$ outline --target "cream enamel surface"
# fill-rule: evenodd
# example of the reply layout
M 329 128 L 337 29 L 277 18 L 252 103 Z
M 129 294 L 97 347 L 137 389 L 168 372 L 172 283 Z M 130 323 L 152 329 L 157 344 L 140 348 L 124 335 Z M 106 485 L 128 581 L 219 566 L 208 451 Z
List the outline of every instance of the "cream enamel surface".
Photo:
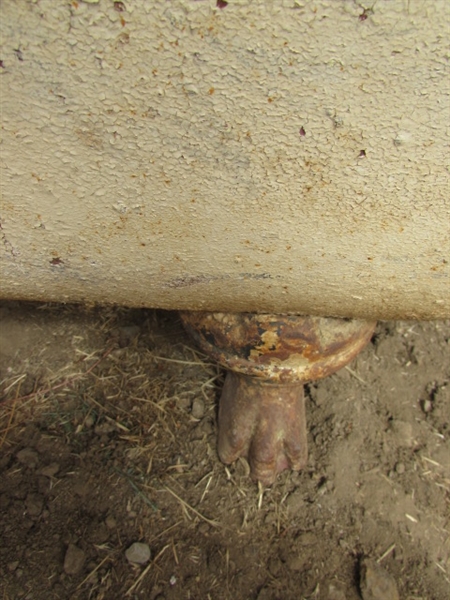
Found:
M 0 74 L 2 122 L 1 157 L 1 295 L 7 298 L 124 303 L 138 306 L 229 311 L 285 312 L 367 318 L 440 318 L 450 316 L 449 255 L 450 219 L 449 166 L 449 50 L 450 4 L 445 0 L 377 0 L 372 13 L 351 0 L 235 0 L 220 10 L 214 1 L 124 0 L 125 12 L 116 11 L 112 1 L 71 2 L 2 0 L 0 22 L 3 67 Z

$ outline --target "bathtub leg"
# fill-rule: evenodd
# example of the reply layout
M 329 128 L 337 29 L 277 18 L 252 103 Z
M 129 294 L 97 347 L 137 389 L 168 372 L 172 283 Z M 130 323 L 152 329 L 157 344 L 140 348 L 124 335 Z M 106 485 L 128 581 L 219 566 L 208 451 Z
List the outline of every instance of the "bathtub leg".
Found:
M 349 363 L 371 338 L 376 323 L 356 320 L 278 315 L 185 312 L 180 314 L 186 329 L 203 350 L 228 369 L 219 404 L 219 422 L 218 451 L 220 459 L 226 464 L 230 464 L 240 457 L 245 457 L 249 462 L 252 478 L 266 485 L 273 484 L 278 473 L 288 468 L 297 471 L 305 467 L 307 462 L 307 435 L 303 383 L 329 375 Z
M 219 404 L 219 424 L 218 451 L 220 459 L 226 464 L 230 464 L 243 455 L 249 462 L 252 478 L 268 485 L 273 483 L 278 473 L 288 468 L 296 471 L 305 467 L 307 462 L 307 435 L 303 387 L 302 383 L 282 384 L 274 384 L 256 378 L 228 371 Z

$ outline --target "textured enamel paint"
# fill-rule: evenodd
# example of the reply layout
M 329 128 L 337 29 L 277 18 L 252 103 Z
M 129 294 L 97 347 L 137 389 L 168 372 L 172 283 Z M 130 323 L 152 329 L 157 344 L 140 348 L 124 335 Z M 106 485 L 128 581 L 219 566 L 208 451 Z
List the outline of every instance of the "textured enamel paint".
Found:
M 450 316 L 449 263 L 449 49 L 450 3 L 446 0 L 377 0 L 370 9 L 352 0 L 229 0 L 228 4 L 205 0 L 151 0 L 97 1 L 3 0 L 1 4 L 1 92 L 2 114 L 1 295 L 7 298 L 124 303 L 139 306 L 230 311 L 285 312 L 369 318 L 434 318 Z

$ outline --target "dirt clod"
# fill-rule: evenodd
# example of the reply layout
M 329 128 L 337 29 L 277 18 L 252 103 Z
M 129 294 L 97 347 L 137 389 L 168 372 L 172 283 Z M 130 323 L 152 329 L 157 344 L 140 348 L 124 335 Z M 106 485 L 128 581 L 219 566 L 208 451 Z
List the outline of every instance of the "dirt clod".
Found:
M 28 468 L 33 469 L 38 465 L 39 459 L 39 455 L 34 449 L 30 448 L 24 448 L 18 452 L 16 456 L 18 461 L 23 465 Z
M 201 419 L 204 415 L 205 411 L 205 403 L 203 399 L 199 398 L 195 398 L 192 404 L 191 413 L 193 417 L 197 419 Z
M 55 476 L 59 471 L 61 466 L 57 463 L 52 463 L 40 469 L 40 474 L 46 477 L 51 478 Z
M 367 559 L 362 563 L 361 570 L 361 580 L 360 584 L 363 600 L 399 600 L 399 596 L 396 582 L 393 576 L 389 574 L 386 570 L 379 565 L 373 560 Z
M 37 517 L 41 514 L 44 504 L 44 498 L 39 494 L 33 493 L 29 493 L 26 499 L 26 506 L 28 514 L 33 517 Z
M 64 562 L 64 570 L 66 574 L 71 575 L 76 575 L 81 572 L 84 566 L 86 560 L 86 556 L 84 551 L 80 548 L 73 544 L 69 544 L 65 555 Z

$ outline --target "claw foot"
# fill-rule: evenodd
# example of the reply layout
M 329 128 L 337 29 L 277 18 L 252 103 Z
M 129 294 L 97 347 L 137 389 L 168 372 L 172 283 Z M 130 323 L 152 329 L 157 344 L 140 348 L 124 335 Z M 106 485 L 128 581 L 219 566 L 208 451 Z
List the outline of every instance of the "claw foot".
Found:
M 307 463 L 307 441 L 303 383 L 327 376 L 346 365 L 369 342 L 375 327 L 375 322 L 307 316 L 236 313 L 183 312 L 182 317 L 185 328 L 206 354 L 212 357 L 228 370 L 219 406 L 219 434 L 218 449 L 221 460 L 229 465 L 241 456 L 247 458 L 253 478 L 266 485 L 273 484 L 278 473 L 286 469 L 301 470 Z
M 247 458 L 251 470 L 252 478 L 266 485 L 270 485 L 275 481 L 277 474 L 286 469 L 299 470 L 305 467 L 307 462 L 307 436 L 303 387 L 300 383 L 278 384 L 268 383 L 254 377 L 228 372 L 219 405 L 219 431 L 218 450 L 220 459 L 228 465 L 240 457 Z

